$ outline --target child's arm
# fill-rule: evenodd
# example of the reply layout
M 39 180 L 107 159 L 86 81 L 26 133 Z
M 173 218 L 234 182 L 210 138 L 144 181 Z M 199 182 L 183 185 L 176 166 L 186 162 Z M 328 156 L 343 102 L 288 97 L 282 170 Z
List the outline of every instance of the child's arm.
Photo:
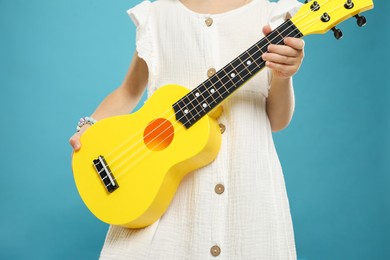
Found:
M 271 125 L 272 131 L 278 131 L 287 127 L 291 120 L 293 113 L 295 104 L 294 99 L 294 93 L 292 83 L 292 77 L 298 70 L 302 62 L 304 55 L 304 40 L 289 37 L 284 40 L 285 45 L 270 45 L 268 49 L 268 53 L 263 54 L 262 58 L 266 61 L 266 66 L 272 69 L 272 78 L 271 85 L 267 100 L 266 109 Z M 269 26 L 265 26 L 263 29 L 264 34 L 268 34 L 271 30 Z
M 129 113 L 133 110 L 143 95 L 148 79 L 148 69 L 144 60 L 138 57 L 138 53 L 135 53 L 126 76 L 122 84 L 104 99 L 92 115 L 93 119 L 100 120 L 107 117 Z M 86 123 L 80 130 L 71 137 L 69 141 L 74 150 L 78 150 L 81 148 L 80 137 L 85 130 L 90 126 Z

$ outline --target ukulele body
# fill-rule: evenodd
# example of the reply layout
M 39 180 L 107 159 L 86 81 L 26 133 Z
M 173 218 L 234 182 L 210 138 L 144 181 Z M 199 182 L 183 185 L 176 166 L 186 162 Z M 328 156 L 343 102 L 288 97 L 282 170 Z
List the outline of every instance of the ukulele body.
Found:
M 165 212 L 175 193 L 183 177 L 188 173 L 209 164 L 217 156 L 221 142 L 221 135 L 218 123 L 214 117 L 206 115 L 188 129 L 176 120 L 172 104 L 188 93 L 189 89 L 176 85 L 166 85 L 155 92 L 140 110 L 132 114 L 112 117 L 99 121 L 85 131 L 81 138 L 82 148 L 73 155 L 72 166 L 76 185 L 82 199 L 92 213 L 103 222 L 133 228 L 139 228 L 147 226 L 154 222 Z

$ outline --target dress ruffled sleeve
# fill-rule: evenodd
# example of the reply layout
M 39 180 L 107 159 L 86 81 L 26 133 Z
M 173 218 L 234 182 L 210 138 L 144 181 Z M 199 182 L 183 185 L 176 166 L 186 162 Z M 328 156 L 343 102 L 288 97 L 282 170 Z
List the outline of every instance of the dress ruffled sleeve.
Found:
M 302 3 L 301 3 L 296 0 L 281 0 L 276 3 L 274 2 L 269 4 L 271 5 L 269 18 L 268 20 L 268 24 L 272 27 L 270 28 L 274 29 L 285 21 L 285 20 L 290 18 L 296 14 L 302 5 Z
M 152 34 L 149 22 L 151 14 L 152 4 L 150 1 L 144 1 L 139 4 L 126 11 L 134 23 L 136 27 L 136 50 L 140 58 L 144 59 L 148 66 L 150 71 L 153 65 L 152 58 L 153 51 L 152 46 Z

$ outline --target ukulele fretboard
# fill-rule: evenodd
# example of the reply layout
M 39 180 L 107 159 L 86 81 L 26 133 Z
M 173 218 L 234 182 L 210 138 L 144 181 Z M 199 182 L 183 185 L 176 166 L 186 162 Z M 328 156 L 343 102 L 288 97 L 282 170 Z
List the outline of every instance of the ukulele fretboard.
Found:
M 291 21 L 289 19 L 281 25 L 225 66 L 186 95 L 172 105 L 176 115 L 176 120 L 182 123 L 186 128 L 190 127 L 201 118 L 216 107 L 236 90 L 265 67 L 265 62 L 261 57 L 263 53 L 267 52 L 267 49 L 270 44 L 283 44 L 283 38 L 290 37 L 300 38 L 304 36 L 301 33 Z

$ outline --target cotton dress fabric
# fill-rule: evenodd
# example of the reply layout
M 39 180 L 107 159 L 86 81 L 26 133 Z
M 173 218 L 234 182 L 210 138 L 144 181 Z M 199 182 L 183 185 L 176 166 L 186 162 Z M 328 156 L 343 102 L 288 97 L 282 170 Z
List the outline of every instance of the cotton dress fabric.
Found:
M 282 169 L 274 146 L 270 124 L 265 108 L 271 74 L 265 69 L 250 80 L 223 103 L 223 112 L 218 121 L 227 127 L 222 136 L 222 146 L 216 160 L 204 167 L 189 174 L 183 179 L 171 204 L 166 212 L 157 222 L 146 228 L 137 230 L 114 226 L 110 226 L 101 254 L 101 259 L 159 259 L 166 260 L 200 259 L 228 259 L 235 260 L 262 259 L 266 260 L 281 259 L 296 259 L 295 245 L 291 218 Z M 283 0 L 276 3 L 271 3 L 265 0 L 253 0 L 240 8 L 220 14 L 199 14 L 189 9 L 178 0 L 159 0 L 154 2 L 144 1 L 129 10 L 128 13 L 137 27 L 136 40 L 136 48 L 139 56 L 146 61 L 149 71 L 148 96 L 152 95 L 155 90 L 167 84 L 177 84 L 193 89 L 207 78 L 207 71 L 211 68 L 220 69 L 263 37 L 262 28 L 269 23 L 274 28 L 298 9 L 300 4 L 293 0 Z M 214 187 L 221 183 L 225 188 L 223 194 L 217 194 Z M 210 251 L 213 246 L 218 246 L 221 253 L 217 256 L 213 256 Z M 206 18 L 212 18 L 211 26 L 206 25 Z

